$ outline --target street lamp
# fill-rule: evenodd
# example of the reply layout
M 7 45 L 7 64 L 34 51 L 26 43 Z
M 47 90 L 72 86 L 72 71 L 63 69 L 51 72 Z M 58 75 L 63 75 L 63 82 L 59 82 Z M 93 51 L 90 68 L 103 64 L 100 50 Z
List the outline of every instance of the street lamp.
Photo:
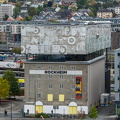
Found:
M 11 120 L 12 120 L 12 99 L 11 101 Z

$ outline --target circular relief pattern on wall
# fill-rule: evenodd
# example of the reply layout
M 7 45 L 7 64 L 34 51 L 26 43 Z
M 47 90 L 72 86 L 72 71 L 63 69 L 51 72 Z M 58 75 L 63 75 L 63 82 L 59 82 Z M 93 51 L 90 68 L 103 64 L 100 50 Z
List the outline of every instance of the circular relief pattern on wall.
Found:
M 55 53 L 59 52 L 60 48 L 61 47 L 57 45 L 53 45 L 53 52 L 55 52 Z
M 57 32 L 57 34 L 62 34 L 62 29 L 59 29 L 55 32 Z
M 21 53 L 25 53 L 25 47 L 23 46 L 21 46 Z
M 66 53 L 66 47 L 65 46 L 61 46 L 60 49 L 61 54 L 62 53 Z
M 68 39 L 68 43 L 72 45 L 73 43 L 74 45 L 76 41 L 74 37 L 69 37 Z
M 65 31 L 69 31 L 71 30 L 67 27 L 66 26 Z
M 40 33 L 40 29 L 37 27 L 36 26 L 34 31 L 36 34 Z
M 55 26 L 54 25 L 53 30 L 56 30 L 58 28 Z

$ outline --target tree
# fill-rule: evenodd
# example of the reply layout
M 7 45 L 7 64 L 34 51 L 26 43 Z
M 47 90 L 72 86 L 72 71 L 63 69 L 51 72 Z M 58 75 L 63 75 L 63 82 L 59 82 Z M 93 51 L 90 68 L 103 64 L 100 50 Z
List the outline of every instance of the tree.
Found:
M 4 0 L 3 4 L 7 4 L 6 0 L 5 2 Z
M 9 96 L 9 92 L 10 86 L 7 80 L 2 80 L 4 79 L 0 78 L 0 99 L 5 99 Z
M 90 107 L 90 112 L 88 116 L 88 117 L 93 118 L 93 120 L 97 118 L 99 116 L 97 115 L 98 113 L 97 109 L 93 104 L 91 108 Z
M 94 17 L 94 13 L 91 11 L 89 14 L 90 17 Z
M 13 17 L 16 18 L 17 18 L 17 17 L 20 13 L 20 8 L 19 7 L 15 7 L 13 10 Z
M 31 21 L 32 19 L 32 17 L 31 16 L 27 16 L 20 21 Z
M 23 1 L 20 1 L 16 3 L 15 6 L 19 8 L 19 10 L 24 3 Z
M 20 93 L 20 88 L 18 82 L 18 80 L 15 76 L 15 75 L 12 70 L 6 70 L 3 75 L 2 78 L 5 80 L 7 80 L 10 86 L 10 90 L 9 90 L 11 97 L 13 94 L 14 98 L 16 95 L 20 95 L 21 91 Z
M 47 4 L 45 2 L 43 5 L 43 8 L 46 8 L 47 6 Z
M 10 84 L 11 91 L 10 95 L 15 97 L 17 95 L 21 95 L 21 92 L 20 87 L 18 83 L 18 79 L 16 78 L 15 77 L 14 82 L 13 80 Z
M 32 16 L 36 15 L 37 11 L 36 12 L 36 8 L 32 7 L 29 7 L 28 10 L 28 15 L 32 17 Z
M 21 48 L 19 47 L 14 47 L 12 50 L 13 54 L 14 53 L 20 54 L 21 52 Z
M 72 7 L 70 8 L 74 11 L 77 11 L 77 7 Z
M 43 11 L 43 7 L 39 5 L 37 9 L 36 10 L 37 15 L 39 15 L 40 12 Z
M 9 17 L 6 13 L 4 17 L 3 16 L 3 21 L 6 21 Z
M 67 5 L 60 5 L 59 7 L 62 9 L 68 9 L 69 6 Z
M 52 7 L 53 3 L 52 1 L 48 1 L 48 2 L 47 6 L 50 7 Z

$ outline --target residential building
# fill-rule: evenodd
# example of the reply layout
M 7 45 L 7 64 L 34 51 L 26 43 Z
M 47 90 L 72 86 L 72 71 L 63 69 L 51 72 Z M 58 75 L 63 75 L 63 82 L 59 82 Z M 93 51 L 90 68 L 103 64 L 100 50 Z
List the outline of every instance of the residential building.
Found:
M 111 35 L 112 36 L 111 39 L 112 37 L 111 42 L 111 49 L 114 50 L 120 48 L 120 32 L 112 32 Z
M 15 6 L 11 4 L 0 4 L 0 18 L 2 18 L 6 15 L 5 14 L 9 16 L 12 16 L 13 14 L 13 10 Z
M 120 6 L 116 6 L 115 9 L 115 14 L 119 15 L 120 13 Z
M 120 108 L 120 48 L 118 49 L 116 49 L 114 53 L 114 63 L 115 73 L 114 77 L 115 81 L 115 102 L 117 107 L 115 108 Z M 117 113 L 116 112 L 116 114 L 117 114 Z
M 43 112 L 46 113 L 51 113 L 52 109 L 54 114 L 75 114 L 82 109 L 87 115 L 90 109 L 93 104 L 97 106 L 100 102 L 100 95 L 105 92 L 105 62 L 104 49 L 111 47 L 111 28 L 110 23 L 106 22 L 105 23 L 97 22 L 68 22 L 70 23 L 38 24 L 34 25 L 30 24 L 28 25 L 22 26 L 21 31 L 21 43 L 22 53 L 28 54 L 28 59 L 25 63 L 25 100 L 26 102 L 24 106 L 24 112 L 27 113 L 28 109 L 30 114 L 34 114 Z M 32 56 L 29 60 L 29 54 L 32 54 Z
M 109 10 L 105 9 L 106 10 L 102 9 L 104 10 L 98 10 L 97 15 L 97 17 L 104 18 L 112 18 L 113 16 L 113 12 Z
M 20 13 L 27 13 L 28 11 L 28 4 L 25 2 L 21 7 Z
M 5 2 L 8 3 L 8 0 L 0 0 L 0 4 L 1 3 Z

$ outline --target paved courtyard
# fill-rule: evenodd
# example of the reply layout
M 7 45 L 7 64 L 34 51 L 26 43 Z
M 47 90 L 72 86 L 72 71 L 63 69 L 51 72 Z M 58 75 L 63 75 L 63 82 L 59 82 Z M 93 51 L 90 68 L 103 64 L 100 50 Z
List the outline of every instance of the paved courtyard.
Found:
M 12 101 L 12 105 L 11 107 L 11 103 L 2 103 L 0 106 L 0 120 L 43 120 L 40 118 L 31 118 L 23 117 L 21 109 L 22 110 L 24 106 L 25 101 L 24 103 L 24 97 L 17 97 L 17 99 Z M 108 106 L 100 106 L 96 109 L 98 109 L 98 118 L 95 120 L 116 120 L 115 117 L 116 117 L 115 114 L 115 110 L 114 97 L 114 93 L 112 93 L 111 96 L 111 101 L 113 101 L 112 104 L 111 104 Z M 64 120 L 62 119 L 64 118 L 45 118 L 45 120 Z M 4 112 L 5 108 L 7 110 L 8 114 L 7 116 L 4 116 Z M 93 120 L 91 119 L 87 117 L 85 117 L 87 118 L 83 120 Z M 73 119 L 67 118 L 69 119 L 64 119 L 65 120 L 73 120 Z M 12 113 L 11 115 L 11 111 L 12 109 Z M 78 120 L 79 119 L 75 119 L 74 120 Z

